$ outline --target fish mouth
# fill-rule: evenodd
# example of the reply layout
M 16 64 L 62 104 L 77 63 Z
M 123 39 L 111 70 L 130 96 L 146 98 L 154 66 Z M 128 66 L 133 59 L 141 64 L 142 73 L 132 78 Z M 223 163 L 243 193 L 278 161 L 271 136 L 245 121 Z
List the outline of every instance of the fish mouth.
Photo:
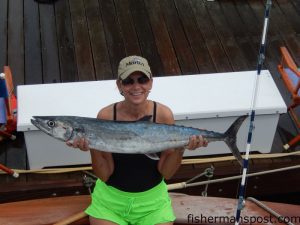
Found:
M 40 118 L 42 117 L 37 116 L 33 116 L 33 119 L 31 119 L 31 123 L 39 129 L 47 133 L 50 133 L 51 132 L 51 128 L 50 128 L 46 125 L 45 124 L 45 119 Z
M 73 136 L 73 130 L 71 126 L 60 124 L 61 121 L 55 116 L 32 116 L 31 123 L 40 130 L 49 135 L 55 138 L 63 141 L 67 141 L 71 139 Z

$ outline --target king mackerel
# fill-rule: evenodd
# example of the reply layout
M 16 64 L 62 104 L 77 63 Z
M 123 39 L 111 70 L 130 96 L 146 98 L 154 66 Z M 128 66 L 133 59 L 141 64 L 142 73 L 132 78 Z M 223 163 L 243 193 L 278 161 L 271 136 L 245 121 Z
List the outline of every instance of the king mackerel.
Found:
M 208 142 L 223 141 L 228 145 L 232 153 L 241 165 L 243 160 L 239 151 L 236 145 L 236 135 L 241 125 L 247 116 L 242 116 L 236 119 L 234 123 L 230 126 L 226 132 L 222 133 L 195 128 L 176 125 L 161 124 L 149 122 L 151 116 L 145 117 L 138 121 L 131 122 L 103 120 L 92 118 L 69 116 L 33 116 L 31 123 L 42 131 L 51 136 L 62 141 L 71 142 L 77 137 L 85 137 L 89 143 L 89 147 L 103 151 L 118 153 L 134 154 L 138 153 L 147 155 L 160 152 L 166 149 L 184 147 L 188 144 L 190 135 L 202 135 Z

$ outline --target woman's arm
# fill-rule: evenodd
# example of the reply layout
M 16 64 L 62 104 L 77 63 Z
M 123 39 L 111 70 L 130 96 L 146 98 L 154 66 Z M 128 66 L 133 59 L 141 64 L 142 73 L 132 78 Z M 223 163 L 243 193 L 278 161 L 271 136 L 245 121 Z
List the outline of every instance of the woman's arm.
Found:
M 175 173 L 181 165 L 181 162 L 183 154 L 185 149 L 183 148 L 178 148 L 176 149 L 172 149 L 166 150 L 161 153 L 160 159 L 158 165 L 158 169 L 159 171 L 165 179 L 170 179 Z M 157 120 L 158 123 L 173 124 L 175 123 L 173 114 L 171 110 L 169 108 L 165 106 L 160 104 L 160 107 L 158 107 Z M 199 147 L 206 146 L 207 146 L 207 141 L 202 138 L 202 136 L 192 136 L 190 138 L 188 146 L 186 148 L 190 150 L 193 150 Z
M 92 164 L 93 171 L 96 176 L 103 181 L 106 182 L 112 174 L 114 170 L 114 162 L 111 153 L 99 151 L 97 150 L 91 149 L 90 152 L 91 156 Z

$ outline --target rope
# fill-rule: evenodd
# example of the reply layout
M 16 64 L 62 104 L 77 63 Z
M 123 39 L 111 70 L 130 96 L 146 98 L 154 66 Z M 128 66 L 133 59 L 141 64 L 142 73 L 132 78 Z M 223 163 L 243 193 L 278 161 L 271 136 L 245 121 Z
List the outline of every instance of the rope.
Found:
M 226 156 L 222 157 L 206 158 L 189 159 L 186 159 L 182 160 L 182 164 L 186 165 L 191 164 L 192 164 L 213 163 L 218 162 L 228 161 L 235 160 L 234 156 Z M 248 157 L 251 159 L 265 159 L 270 158 L 268 159 L 275 158 L 279 158 L 283 157 L 296 155 L 300 155 L 300 151 L 294 151 L 296 152 L 285 153 L 281 153 L 263 154 L 252 154 Z
M 198 182 L 192 183 L 180 182 L 182 183 L 169 184 L 168 186 L 168 190 L 173 190 L 191 187 L 204 185 L 208 184 L 219 183 L 227 181 L 234 180 L 242 178 L 243 175 L 236 175 L 238 176 L 234 176 L 223 178 L 211 180 Z M 294 166 L 286 167 L 282 168 L 264 171 L 248 174 L 245 176 L 250 177 L 256 176 L 269 174 L 273 173 L 286 171 L 288 170 L 299 169 L 300 167 L 300 165 L 296 165 Z
M 241 212 L 243 208 L 244 204 L 244 198 L 246 178 L 248 167 L 248 162 L 252 139 L 252 132 L 254 128 L 255 112 L 255 108 L 257 99 L 258 91 L 260 80 L 260 75 L 263 63 L 265 56 L 265 46 L 266 36 L 268 25 L 270 8 L 272 3 L 271 0 L 267 0 L 265 12 L 265 17 L 262 35 L 261 45 L 260 45 L 258 61 L 257 70 L 257 76 L 255 76 L 254 88 L 252 100 L 251 105 L 251 114 L 249 128 L 247 141 L 246 152 L 245 157 L 243 163 L 243 170 L 242 174 L 243 174 L 239 191 L 239 196 L 236 213 L 235 220 L 236 218 L 235 225 L 239 225 L 240 221 Z
M 71 168 L 54 168 L 44 169 L 26 170 L 22 170 L 14 169 L 14 171 L 18 172 L 20 174 L 28 174 L 32 173 L 39 174 L 51 174 L 68 173 L 75 172 L 79 171 L 92 170 L 92 168 L 90 165 L 89 167 L 85 167 Z M 3 174 L 5 174 L 1 171 L 0 170 L 0 175 Z
M 60 221 L 55 223 L 55 224 L 52 225 L 67 225 L 75 222 L 88 216 L 85 212 L 80 212 L 78 213 L 77 213 Z
M 37 174 L 45 174 L 68 173 L 82 171 L 88 171 L 92 170 L 92 166 L 88 166 L 86 167 L 66 168 L 52 168 L 44 169 L 26 170 L 12 169 L 16 172 L 20 174 L 28 174 L 32 173 Z M 186 159 L 182 160 L 182 165 L 199 164 L 211 163 L 236 160 L 233 156 L 226 156 L 222 157 L 218 157 L 208 158 Z M 289 156 L 300 155 L 300 151 L 294 151 L 296 152 L 286 153 L 282 153 L 262 154 L 253 154 L 249 157 L 252 159 L 263 159 L 280 158 Z M 0 170 L 0 175 L 3 174 L 7 174 Z
M 0 172 L 2 170 L 4 172 L 14 177 L 14 178 L 18 178 L 19 177 L 19 173 L 14 170 L 11 169 L 7 167 L 2 164 L 0 164 Z

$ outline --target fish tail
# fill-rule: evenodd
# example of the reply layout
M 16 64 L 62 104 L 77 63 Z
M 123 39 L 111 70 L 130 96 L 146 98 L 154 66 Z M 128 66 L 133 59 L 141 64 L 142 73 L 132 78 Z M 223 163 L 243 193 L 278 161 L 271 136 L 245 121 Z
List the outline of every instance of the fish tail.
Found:
M 239 129 L 243 122 L 248 116 L 246 114 L 245 116 L 241 116 L 237 118 L 234 122 L 228 129 L 224 134 L 225 137 L 224 140 L 227 145 L 236 159 L 237 159 L 241 166 L 243 166 L 243 159 L 238 148 L 236 144 L 236 137 Z

